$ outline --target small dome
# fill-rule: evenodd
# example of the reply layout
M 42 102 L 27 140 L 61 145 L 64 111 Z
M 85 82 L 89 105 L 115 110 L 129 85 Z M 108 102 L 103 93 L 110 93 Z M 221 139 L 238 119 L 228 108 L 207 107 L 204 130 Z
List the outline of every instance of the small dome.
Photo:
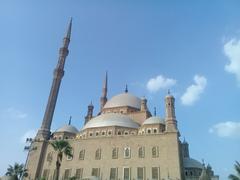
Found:
M 103 114 L 92 119 L 83 127 L 83 129 L 99 127 L 117 126 L 131 128 L 138 128 L 139 126 L 139 124 L 138 124 L 132 120 L 132 119 L 127 116 L 122 114 L 112 113 L 105 113 L 107 114 Z
M 184 168 L 195 168 L 202 169 L 203 167 L 203 165 L 198 161 L 194 159 L 190 158 L 183 158 L 183 162 Z
M 67 132 L 71 133 L 76 134 L 79 132 L 76 127 L 75 127 L 71 125 L 64 125 L 64 126 L 60 128 L 55 132 Z
M 154 116 L 151 117 L 147 119 L 143 122 L 143 125 L 152 124 L 165 124 L 164 119 L 163 121 L 160 117 Z
M 141 99 L 135 96 L 128 93 L 124 93 L 117 95 L 113 97 L 108 101 L 107 102 L 104 107 L 105 108 L 110 108 L 117 107 L 128 106 L 133 107 L 139 109 L 141 108 Z

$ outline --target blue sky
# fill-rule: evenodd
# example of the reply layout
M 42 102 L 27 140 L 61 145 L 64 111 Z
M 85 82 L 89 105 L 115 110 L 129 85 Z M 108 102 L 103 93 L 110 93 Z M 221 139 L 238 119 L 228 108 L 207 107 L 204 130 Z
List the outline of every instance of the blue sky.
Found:
M 23 152 L 24 138 L 29 136 L 40 127 L 51 85 L 53 70 L 57 62 L 58 54 L 70 17 L 73 17 L 72 39 L 69 47 L 70 51 L 66 64 L 65 73 L 60 91 L 53 122 L 51 129 L 55 130 L 68 122 L 69 116 L 73 116 L 72 123 L 79 128 L 82 127 L 83 120 L 87 110 L 87 106 L 92 100 L 95 107 L 95 115 L 99 109 L 99 101 L 104 73 L 108 69 L 109 77 L 109 89 L 108 98 L 124 91 L 127 82 L 130 93 L 148 98 L 148 105 L 151 112 L 156 105 L 158 115 L 164 118 L 164 97 L 169 88 L 176 98 L 176 112 L 179 128 L 181 132 L 181 139 L 185 138 L 190 144 L 190 156 L 199 160 L 204 159 L 206 163 L 210 163 L 215 171 L 222 179 L 226 179 L 227 175 L 232 172 L 235 160 L 239 160 L 240 144 L 240 117 L 239 113 L 240 101 L 240 2 L 236 0 L 226 1 L 151 1 L 143 0 L 103 1 L 99 0 L 71 1 L 55 0 L 29 1 L 0 0 L 0 6 L 0 81 L 1 85 L 0 102 L 0 117 L 2 130 L 0 132 L 2 143 L 0 152 L 0 175 L 4 174 L 9 164 L 16 162 L 25 162 L 27 152 Z

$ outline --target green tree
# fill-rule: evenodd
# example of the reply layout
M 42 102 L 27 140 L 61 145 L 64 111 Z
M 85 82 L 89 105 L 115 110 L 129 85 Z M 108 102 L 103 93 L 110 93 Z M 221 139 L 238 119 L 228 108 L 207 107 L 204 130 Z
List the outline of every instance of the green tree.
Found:
M 51 144 L 53 148 L 56 152 L 57 153 L 56 168 L 56 173 L 55 180 L 59 180 L 60 168 L 62 161 L 63 155 L 65 155 L 69 157 L 73 157 L 72 151 L 72 147 L 70 145 L 68 141 L 62 140 L 57 140 L 52 142 L 51 143 Z
M 240 164 L 237 160 L 236 163 L 234 166 L 235 169 L 237 173 L 237 175 L 231 174 L 228 176 L 229 179 L 234 180 L 240 180 Z
M 9 165 L 9 167 L 7 169 L 6 175 L 11 177 L 12 180 L 19 180 L 23 178 L 23 177 L 27 177 L 28 176 L 27 169 L 25 169 L 23 164 L 20 164 L 16 163 L 12 166 L 13 165 Z

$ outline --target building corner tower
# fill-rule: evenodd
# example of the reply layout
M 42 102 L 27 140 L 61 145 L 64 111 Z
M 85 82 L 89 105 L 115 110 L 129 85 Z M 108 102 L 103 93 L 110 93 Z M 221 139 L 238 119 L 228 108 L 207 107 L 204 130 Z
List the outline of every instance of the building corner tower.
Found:
M 62 78 L 64 75 L 64 67 L 66 59 L 67 56 L 69 52 L 68 47 L 70 42 L 72 23 L 72 19 L 71 19 L 69 24 L 66 36 L 63 39 L 63 48 L 62 46 L 59 50 L 59 57 L 57 65 L 55 69 L 54 70 L 54 75 L 52 83 L 51 90 L 49 96 L 48 101 L 45 112 L 41 127 L 38 131 L 36 138 L 37 139 L 42 139 L 46 140 L 49 139 L 50 135 L 50 130 L 53 117 L 56 104 L 59 90 L 60 88 Z

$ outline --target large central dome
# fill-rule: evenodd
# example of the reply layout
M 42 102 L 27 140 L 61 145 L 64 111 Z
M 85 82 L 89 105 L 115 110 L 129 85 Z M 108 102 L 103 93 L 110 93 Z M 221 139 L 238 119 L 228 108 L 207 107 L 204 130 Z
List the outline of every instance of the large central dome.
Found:
M 107 102 L 104 107 L 105 108 L 109 108 L 120 107 L 127 106 L 135 108 L 140 109 L 141 105 L 141 99 L 135 96 L 128 93 L 124 93 L 117 95 L 113 97 L 108 101 Z
M 89 121 L 83 128 L 84 129 L 91 128 L 102 127 L 115 126 L 131 128 L 137 128 L 140 126 L 130 118 L 127 116 L 122 114 L 112 113 L 108 113 L 106 114 L 101 114 L 101 115 L 94 118 Z

